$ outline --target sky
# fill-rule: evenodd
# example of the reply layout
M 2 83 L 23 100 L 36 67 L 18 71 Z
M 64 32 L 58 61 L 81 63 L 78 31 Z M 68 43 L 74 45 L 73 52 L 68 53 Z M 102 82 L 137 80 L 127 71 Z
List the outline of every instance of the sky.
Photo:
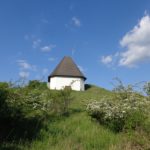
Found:
M 86 83 L 88 83 L 103 87 L 107 89 L 113 89 L 112 85 L 113 79 L 117 77 L 121 79 L 124 84 L 133 84 L 145 81 L 150 81 L 150 0 L 69 0 L 1 0 L 0 5 L 0 81 L 16 81 L 22 78 L 29 80 L 42 80 L 47 81 L 47 77 L 53 70 L 64 56 L 71 56 L 75 62 L 87 78 Z

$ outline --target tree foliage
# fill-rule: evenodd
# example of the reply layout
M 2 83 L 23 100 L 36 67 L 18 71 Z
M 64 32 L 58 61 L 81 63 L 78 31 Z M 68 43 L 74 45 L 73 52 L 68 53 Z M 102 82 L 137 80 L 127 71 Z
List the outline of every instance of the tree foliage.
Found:
M 147 82 L 144 86 L 144 90 L 149 97 L 150 97 L 150 82 Z

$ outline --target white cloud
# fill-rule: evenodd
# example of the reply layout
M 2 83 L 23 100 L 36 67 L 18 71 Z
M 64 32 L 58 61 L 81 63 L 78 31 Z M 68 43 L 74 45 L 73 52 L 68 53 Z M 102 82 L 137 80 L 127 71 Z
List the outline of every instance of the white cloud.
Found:
M 150 17 L 149 15 L 145 15 L 133 29 L 124 36 L 120 42 L 121 46 L 126 49 L 125 51 L 121 53 L 120 57 L 119 65 L 129 67 L 135 67 L 140 63 L 142 63 L 146 61 L 150 61 Z
M 41 50 L 43 52 L 48 52 L 52 50 L 52 49 L 56 47 L 56 45 L 50 44 L 52 45 L 42 47 Z
M 72 31 L 74 31 L 76 29 L 81 27 L 81 25 L 82 25 L 80 20 L 78 19 L 80 18 L 78 18 L 74 16 L 75 17 L 72 17 L 70 21 L 68 22 L 70 23 L 66 23 L 65 26 L 66 28 Z
M 33 40 L 32 45 L 33 48 L 38 48 L 40 46 L 41 40 L 42 39 L 35 39 L 37 40 Z
M 51 62 L 56 60 L 56 58 L 52 57 L 51 57 L 47 60 L 51 61 Z
M 22 78 L 28 78 L 30 74 L 29 72 L 21 71 L 20 73 L 19 71 L 19 76 Z
M 125 36 L 121 39 L 120 44 L 123 50 L 125 51 L 119 52 L 119 51 L 115 54 L 106 56 L 102 56 L 101 61 L 103 63 L 107 65 L 109 64 L 114 65 L 119 64 L 117 65 L 122 66 L 130 68 L 137 67 L 140 63 L 149 62 L 150 62 L 150 16 L 146 14 L 145 16 L 141 18 L 141 19 L 136 26 L 134 26 L 132 30 L 125 34 Z
M 81 26 L 81 21 L 76 17 L 72 17 L 72 22 L 74 26 L 79 27 Z
M 101 62 L 104 64 L 110 64 L 111 63 L 113 59 L 111 55 L 107 56 L 102 56 L 101 58 Z
M 36 72 L 37 70 L 37 66 L 35 65 L 33 65 L 27 62 L 27 60 L 21 59 L 16 61 L 18 62 L 17 63 L 19 67 L 19 77 L 24 78 L 28 78 L 31 72 Z
M 32 65 L 25 60 L 21 59 L 22 60 L 18 60 L 17 62 L 20 67 L 21 70 L 29 70 L 36 71 L 37 69 L 38 68 L 34 65 Z
M 17 62 L 21 69 L 31 69 L 32 66 L 30 66 L 32 65 L 26 62 L 28 61 L 24 60 L 18 60 Z

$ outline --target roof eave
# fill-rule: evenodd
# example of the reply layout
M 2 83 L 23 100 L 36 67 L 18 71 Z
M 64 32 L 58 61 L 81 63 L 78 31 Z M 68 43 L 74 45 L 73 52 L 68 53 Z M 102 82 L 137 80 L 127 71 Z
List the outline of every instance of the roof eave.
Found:
M 84 82 L 87 78 L 83 76 L 76 76 L 66 75 L 68 76 L 64 75 L 49 75 L 48 78 L 50 79 L 52 77 L 68 77 L 79 78 L 83 78 L 84 80 Z

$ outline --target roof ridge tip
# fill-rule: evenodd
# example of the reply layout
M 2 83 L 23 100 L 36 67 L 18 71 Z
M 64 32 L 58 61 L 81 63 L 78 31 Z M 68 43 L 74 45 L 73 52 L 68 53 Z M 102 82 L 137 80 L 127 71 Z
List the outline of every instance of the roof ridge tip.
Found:
M 85 81 L 86 79 L 86 78 L 79 68 L 74 61 L 70 56 L 64 56 L 64 57 L 56 67 L 50 75 L 49 77 L 60 76 L 76 77 L 80 77 L 84 79 Z
M 64 58 L 71 58 L 73 57 L 69 56 L 65 55 Z

